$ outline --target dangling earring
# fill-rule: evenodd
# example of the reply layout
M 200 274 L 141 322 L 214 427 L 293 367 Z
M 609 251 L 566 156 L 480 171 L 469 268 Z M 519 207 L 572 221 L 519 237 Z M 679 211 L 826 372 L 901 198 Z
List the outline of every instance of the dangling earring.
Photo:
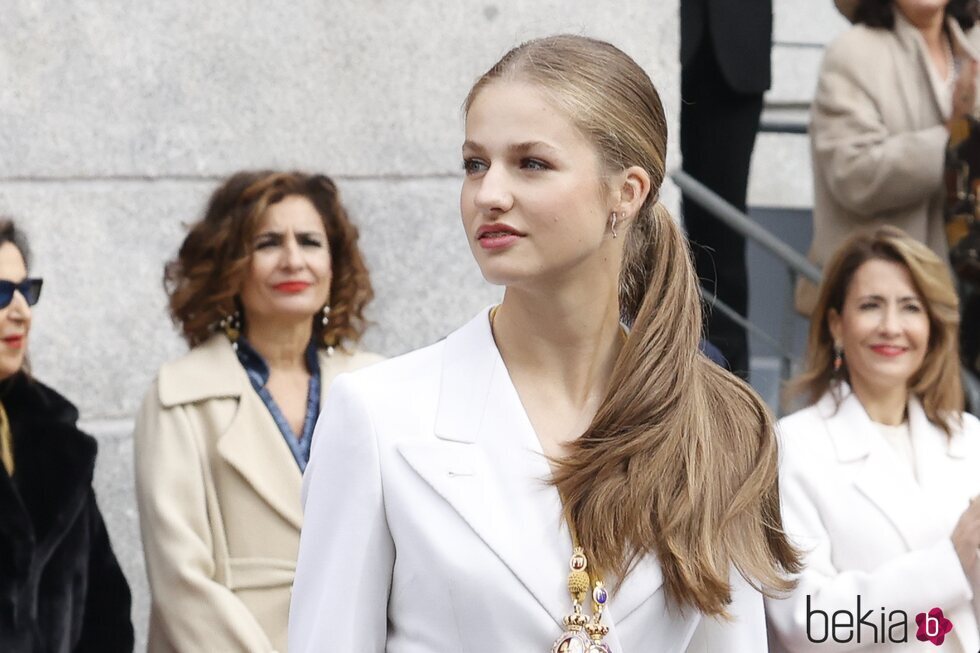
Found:
M 843 347 L 835 342 L 834 349 L 833 370 L 835 374 L 839 374 L 840 371 L 843 365 Z
M 326 344 L 326 352 L 327 356 L 332 356 L 334 353 L 334 346 L 330 344 L 326 341 L 326 328 L 329 323 L 330 306 L 328 304 L 323 307 L 322 312 L 321 322 L 324 332 L 324 344 Z
M 611 219 L 610 223 L 612 234 L 614 239 L 618 237 L 616 230 L 617 217 L 617 213 L 613 212 L 611 215 Z
M 238 340 L 241 334 L 241 315 L 237 307 L 233 313 L 222 318 L 219 323 L 219 327 L 223 330 L 230 341 L 234 350 L 238 351 Z

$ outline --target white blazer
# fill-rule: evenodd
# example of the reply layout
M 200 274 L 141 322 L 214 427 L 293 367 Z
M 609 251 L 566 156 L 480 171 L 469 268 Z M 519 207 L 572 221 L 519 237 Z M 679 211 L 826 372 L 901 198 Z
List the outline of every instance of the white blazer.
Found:
M 547 653 L 563 629 L 561 619 L 572 607 L 566 586 L 571 540 L 561 521 L 561 504 L 556 490 L 545 481 L 551 471 L 494 342 L 486 310 L 440 343 L 336 379 L 316 429 L 311 460 L 304 479 L 304 522 L 289 622 L 290 653 L 330 650 L 363 653 Z M 698 651 L 756 652 L 766 650 L 766 636 L 762 597 L 736 575 L 732 624 L 704 618 L 693 609 L 682 612 L 667 605 L 658 560 L 647 556 L 612 595 L 604 621 L 612 627 L 607 640 L 615 653 Z
M 872 651 L 940 650 L 916 640 L 916 615 L 938 606 L 953 624 L 952 638 L 948 636 L 941 651 L 975 653 L 980 647 L 978 629 L 980 577 L 966 578 L 949 537 L 971 498 L 980 492 L 980 422 L 970 414 L 963 414 L 963 425 L 951 438 L 930 422 L 914 397 L 908 404 L 908 417 L 915 462 L 915 474 L 873 424 L 857 397 L 844 385 L 840 408 L 829 393 L 815 404 L 778 422 L 782 442 L 781 487 L 784 526 L 791 538 L 808 552 L 798 587 L 787 600 L 765 600 L 775 652 L 855 650 L 857 644 L 811 643 L 806 633 L 806 598 L 809 594 L 812 610 L 856 612 L 856 595 L 861 595 L 862 614 L 871 608 L 875 624 L 881 622 L 881 608 L 907 612 L 909 644 L 870 646 Z M 821 616 L 812 621 L 811 636 L 818 639 L 825 633 Z M 865 625 L 862 634 L 862 648 L 874 633 Z

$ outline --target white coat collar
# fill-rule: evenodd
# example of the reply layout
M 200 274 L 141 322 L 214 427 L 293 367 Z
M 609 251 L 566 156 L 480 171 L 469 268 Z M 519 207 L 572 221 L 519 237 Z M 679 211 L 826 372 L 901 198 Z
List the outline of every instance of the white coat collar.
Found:
M 840 383 L 836 388 L 826 392 L 816 404 L 817 411 L 827 424 L 828 432 L 839 462 L 851 462 L 865 458 L 870 454 L 877 439 L 875 426 L 857 397 L 847 383 Z M 930 422 L 918 398 L 910 395 L 907 410 L 910 430 L 914 445 L 928 434 L 933 435 L 939 431 L 938 427 Z M 967 454 L 965 434 L 954 425 L 951 436 L 946 440 L 943 448 L 948 456 L 955 458 L 964 458 Z M 936 448 L 934 443 L 927 447 L 931 449 Z
M 566 587 L 571 540 L 561 518 L 561 504 L 557 491 L 546 482 L 551 471 L 493 339 L 487 308 L 447 338 L 444 346 L 440 392 L 434 427 L 436 442 L 405 442 L 398 447 L 405 460 L 448 502 L 513 573 L 555 621 L 557 638 L 571 603 Z M 612 593 L 606 620 L 612 628 L 608 641 L 614 650 L 620 650 L 614 624 L 621 623 L 664 584 L 659 563 L 653 556 L 647 556 L 636 565 L 618 590 Z
M 841 463 L 858 466 L 853 477 L 855 486 L 890 520 L 911 550 L 923 549 L 946 536 L 943 523 L 930 508 L 928 496 L 933 486 L 942 483 L 943 458 L 964 456 L 963 433 L 955 431 L 950 439 L 928 420 L 918 399 L 910 397 L 908 404 L 909 427 L 915 459 L 916 478 L 909 472 L 897 454 L 883 438 L 856 395 L 847 384 L 842 383 L 836 390 L 826 393 L 817 404 L 818 413 L 822 417 L 837 458 Z

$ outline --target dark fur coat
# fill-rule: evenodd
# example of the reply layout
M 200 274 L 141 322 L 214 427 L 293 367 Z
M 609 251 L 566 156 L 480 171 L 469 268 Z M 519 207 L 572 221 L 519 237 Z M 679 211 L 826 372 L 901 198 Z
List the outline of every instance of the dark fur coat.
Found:
M 14 653 L 132 652 L 134 640 L 130 614 L 131 597 L 129 587 L 112 551 L 107 532 L 92 489 L 92 482 L 97 446 L 96 441 L 76 428 L 78 413 L 73 405 L 49 388 L 20 374 L 0 384 L 0 398 L 10 418 L 14 444 L 15 473 L 11 478 L 0 465 L 0 652 Z

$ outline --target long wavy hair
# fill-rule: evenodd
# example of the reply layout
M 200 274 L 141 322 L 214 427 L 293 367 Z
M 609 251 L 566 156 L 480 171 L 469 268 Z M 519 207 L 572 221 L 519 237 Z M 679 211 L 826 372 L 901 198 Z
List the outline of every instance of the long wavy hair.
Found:
M 930 328 L 927 349 L 921 368 L 909 379 L 909 392 L 920 400 L 929 420 L 948 434 L 965 406 L 958 352 L 959 302 L 947 265 L 927 247 L 897 227 L 883 226 L 872 229 L 859 231 L 839 247 L 826 265 L 816 304 L 811 316 L 805 370 L 787 385 L 785 399 L 803 398 L 809 404 L 816 403 L 826 392 L 840 389 L 840 382 L 850 382 L 846 361 L 838 373 L 834 371 L 834 340 L 828 323 L 831 309 L 841 314 L 852 279 L 862 265 L 871 260 L 882 260 L 897 263 L 907 270 L 926 310 Z M 835 391 L 838 404 L 842 397 Z
M 777 482 L 777 448 L 772 417 L 765 404 L 747 384 L 708 360 L 698 349 L 702 330 L 702 305 L 688 244 L 675 220 L 656 198 L 665 176 L 667 128 L 661 100 L 649 77 L 630 57 L 608 43 L 580 36 L 562 35 L 529 41 L 511 50 L 475 83 L 463 107 L 467 110 L 483 88 L 500 80 L 518 80 L 537 85 L 593 143 L 609 173 L 637 165 L 649 172 L 652 190 L 628 231 L 621 277 L 620 307 L 623 319 L 633 327 L 615 365 L 608 390 L 590 426 L 558 463 L 553 478 L 589 557 L 621 582 L 640 557 L 655 553 L 661 565 L 669 598 L 678 606 L 692 606 L 709 615 L 725 615 L 732 597 L 731 572 L 734 567 L 754 586 L 770 593 L 791 588 L 787 575 L 799 571 L 799 556 L 782 531 Z
M 243 308 L 238 297 L 251 260 L 254 238 L 263 215 L 268 208 L 288 196 L 303 196 L 311 202 L 323 221 L 331 257 L 330 320 L 324 329 L 318 314 L 312 317 L 314 341 L 320 346 L 342 346 L 359 341 L 366 325 L 362 310 L 374 296 L 369 274 L 358 245 L 358 230 L 349 219 L 335 184 L 329 177 L 298 172 L 244 171 L 232 175 L 212 194 L 203 218 L 193 225 L 180 248 L 177 257 L 165 266 L 164 285 L 168 294 L 171 317 L 191 348 L 201 343 L 217 330 L 219 320 Z

